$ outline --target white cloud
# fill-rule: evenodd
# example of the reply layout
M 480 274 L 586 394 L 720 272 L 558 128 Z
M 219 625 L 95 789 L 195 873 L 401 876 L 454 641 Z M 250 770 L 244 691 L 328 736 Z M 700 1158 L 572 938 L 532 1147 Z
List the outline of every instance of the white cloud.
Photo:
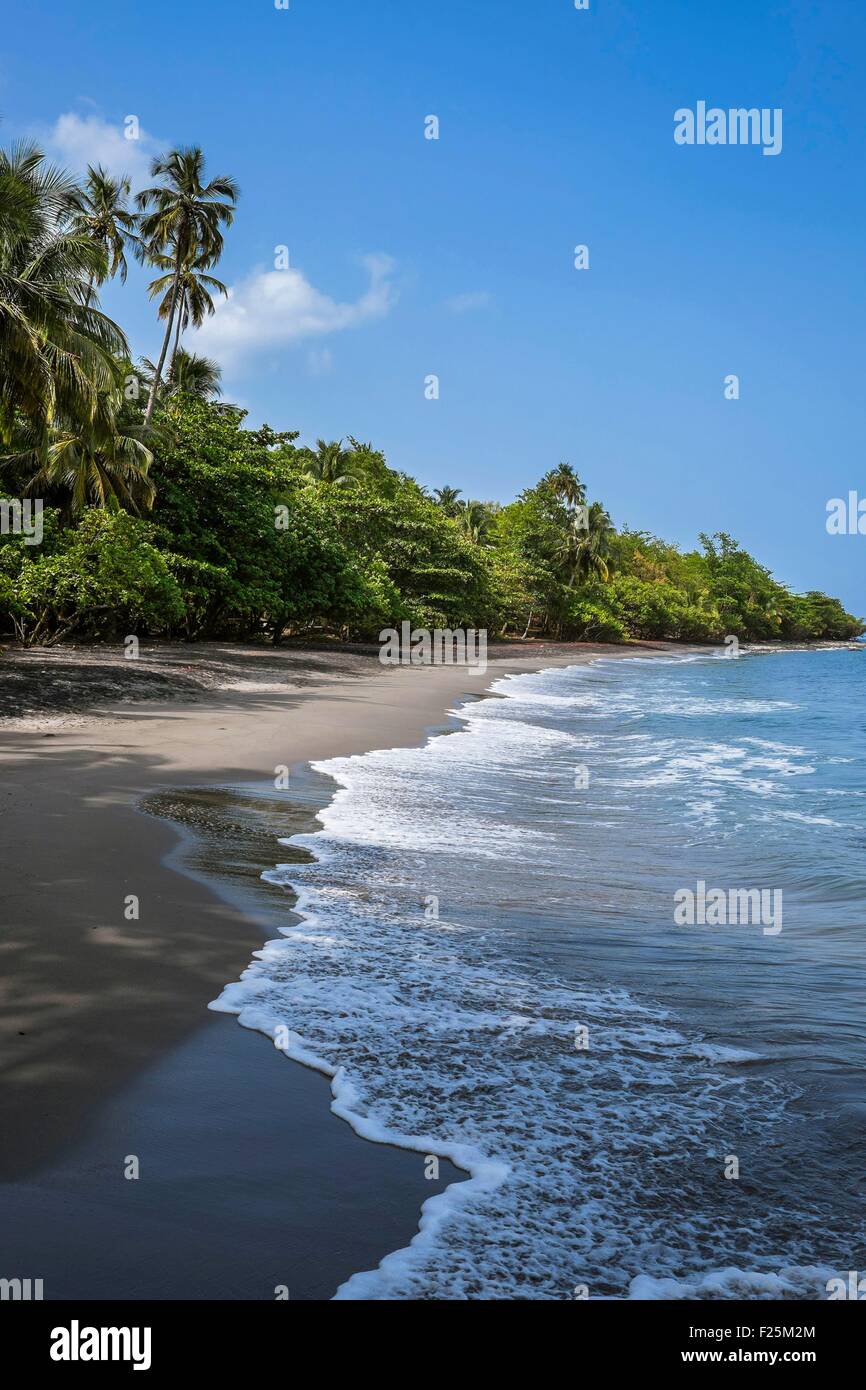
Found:
M 223 365 L 232 365 L 263 350 L 287 346 L 308 338 L 326 336 L 386 316 L 396 297 L 392 277 L 394 262 L 384 254 L 364 257 L 363 263 L 369 275 L 369 285 L 364 294 L 354 302 L 339 302 L 315 288 L 300 271 L 293 268 L 256 273 L 230 290 L 228 299 L 219 302 L 215 313 L 188 342 L 189 347 L 216 357 Z
M 488 307 L 492 302 L 492 297 L 490 293 L 485 291 L 476 291 L 461 294 L 451 298 L 446 302 L 449 310 L 455 314 L 461 314 Z
M 102 165 L 115 176 L 125 174 L 131 178 L 134 188 L 139 188 L 147 182 L 151 158 L 158 152 L 157 142 L 141 128 L 137 139 L 126 139 L 124 122 L 110 123 L 98 115 L 82 116 L 72 111 L 61 115 L 53 126 L 38 133 L 38 137 L 53 160 L 77 173 L 83 173 L 88 165 Z

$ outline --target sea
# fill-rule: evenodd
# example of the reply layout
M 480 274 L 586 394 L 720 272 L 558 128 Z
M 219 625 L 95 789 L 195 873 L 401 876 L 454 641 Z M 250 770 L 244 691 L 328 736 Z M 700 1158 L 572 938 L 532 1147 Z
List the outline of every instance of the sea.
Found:
M 290 856 L 263 876 L 284 898 L 285 925 L 213 1006 L 268 1035 L 289 1055 L 332 1077 L 333 1109 L 367 1139 L 415 1150 L 425 1165 L 450 1158 L 466 1176 L 423 1204 L 415 1241 L 336 1290 L 337 1299 L 826 1299 L 832 1280 L 866 1272 L 866 652 L 833 648 L 617 658 L 497 678 L 421 745 L 317 762 L 330 796 L 314 833 L 293 837 Z M 702 893 L 762 890 L 779 917 L 681 920 L 676 903 L 699 900 Z

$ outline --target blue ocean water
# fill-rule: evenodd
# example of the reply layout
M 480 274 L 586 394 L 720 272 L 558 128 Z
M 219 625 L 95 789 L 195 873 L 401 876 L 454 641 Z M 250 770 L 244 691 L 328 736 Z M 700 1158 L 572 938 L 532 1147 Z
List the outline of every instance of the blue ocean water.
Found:
M 866 654 L 857 650 L 813 650 L 665 659 L 616 659 L 493 680 L 490 694 L 461 708 L 459 731 L 434 737 L 422 748 L 384 751 L 316 764 L 338 787 L 317 834 L 298 838 L 315 861 L 277 868 L 265 878 L 297 890 L 299 914 L 216 1004 L 334 1077 L 335 1109 L 366 1136 L 456 1160 L 471 1176 L 426 1204 L 416 1242 L 346 1284 L 339 1296 L 378 1298 L 825 1298 L 828 1279 L 866 1268 L 862 1180 L 866 1118 L 866 828 Z M 709 888 L 781 891 L 783 927 L 675 925 L 675 894 L 701 882 Z

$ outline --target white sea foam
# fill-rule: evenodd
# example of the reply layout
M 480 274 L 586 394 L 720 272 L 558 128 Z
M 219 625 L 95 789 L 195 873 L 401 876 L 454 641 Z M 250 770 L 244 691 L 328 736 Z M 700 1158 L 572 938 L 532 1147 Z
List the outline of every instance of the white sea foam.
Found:
M 812 815 L 794 810 L 776 809 L 768 814 L 776 818 L 787 820 L 801 824 L 841 829 L 845 828 L 843 824 L 829 817 Z
M 732 1064 L 740 1064 L 753 1062 L 761 1060 L 760 1055 L 750 1050 L 715 1043 L 699 1042 L 687 1043 L 687 1050 L 690 1055 L 704 1058 L 709 1061 Z
M 775 1272 L 760 1272 L 732 1267 L 711 1271 L 691 1280 L 683 1280 L 642 1275 L 631 1281 L 629 1297 L 635 1300 L 747 1299 L 752 1300 L 825 1299 L 827 1280 L 838 1276 L 838 1271 L 822 1266 L 801 1266 L 781 1269 Z
M 653 713 L 688 720 L 699 713 L 749 721 L 795 708 L 784 701 L 673 696 L 674 674 L 657 670 L 626 676 L 620 662 L 494 681 L 492 696 L 460 711 L 462 729 L 415 749 L 390 750 L 315 764 L 339 789 L 320 815 L 321 831 L 291 841 L 312 851 L 314 863 L 279 867 L 263 877 L 296 890 L 301 920 L 260 951 L 248 971 L 212 1007 L 236 1014 L 243 1025 L 283 1039 L 288 1055 L 331 1077 L 334 1110 L 367 1139 L 451 1159 L 470 1176 L 425 1204 L 415 1241 L 344 1285 L 340 1298 L 570 1298 L 575 1284 L 588 1283 L 593 1297 L 763 1297 L 781 1267 L 753 1254 L 761 1221 L 719 1216 L 718 1171 L 739 1130 L 770 1128 L 782 1118 L 790 1090 L 754 1073 L 761 1058 L 751 1050 L 687 1034 L 660 1004 L 615 987 L 563 976 L 543 959 L 522 952 L 513 918 L 543 932 L 546 918 L 623 912 L 627 883 L 595 885 L 590 877 L 576 901 L 564 891 L 566 865 L 585 850 L 574 826 L 629 827 L 631 853 L 636 826 L 623 818 L 633 798 L 658 786 L 680 786 L 696 817 L 712 824 L 732 787 L 760 798 L 785 795 L 789 780 L 812 772 L 805 748 L 754 736 L 703 743 L 685 733 L 655 740 L 626 726 Z M 574 765 L 594 752 L 594 803 L 569 793 Z M 791 1222 L 793 1262 L 809 1253 L 809 1222 Z M 588 735 L 586 720 L 606 719 L 612 730 Z M 577 1028 L 588 1029 L 588 1047 L 577 1046 Z

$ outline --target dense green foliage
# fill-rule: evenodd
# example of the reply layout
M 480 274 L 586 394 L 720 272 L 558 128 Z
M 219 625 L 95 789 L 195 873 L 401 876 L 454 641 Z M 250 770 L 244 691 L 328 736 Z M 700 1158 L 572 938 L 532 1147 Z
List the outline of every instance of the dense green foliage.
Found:
M 18 538 L 0 536 L 0 612 L 5 622 L 24 643 L 50 643 L 71 635 L 96 638 L 119 638 L 139 632 L 167 630 L 181 623 L 184 605 L 180 589 L 172 574 L 168 558 L 153 544 L 152 527 L 121 510 L 113 512 L 92 508 L 85 511 L 76 527 L 60 527 L 58 512 L 46 514 L 43 540 L 40 546 L 26 547 Z
M 154 456 L 148 475 L 156 498 L 145 519 L 88 506 L 69 524 L 59 506 L 45 512 L 43 544 L 27 547 L 22 536 L 0 536 L 0 627 L 30 641 L 50 641 L 69 634 L 110 639 L 129 633 L 199 637 L 327 633 L 368 639 L 406 619 L 421 627 L 483 627 L 494 633 L 615 641 L 634 637 L 718 641 L 730 634 L 753 641 L 856 637 L 864 627 L 824 594 L 792 595 L 728 536 L 701 537 L 701 549 L 686 553 L 646 533 L 615 532 L 600 507 L 565 501 L 555 472 L 507 506 L 459 503 L 446 488 L 444 504 L 431 498 L 413 479 L 392 470 L 372 447 L 352 441 L 329 481 L 323 481 L 293 434 L 244 429 L 242 412 L 185 394 L 169 394 L 150 445 Z M 480 536 L 477 516 L 466 526 L 467 508 L 485 513 Z
M 129 183 L 92 168 L 82 189 L 27 147 L 0 157 L 0 497 L 44 499 L 42 540 L 0 533 L 0 630 L 32 644 L 72 636 L 116 640 L 129 634 L 197 638 L 325 634 L 368 639 L 406 619 L 422 628 L 485 628 L 493 635 L 586 639 L 662 638 L 717 642 L 729 635 L 762 641 L 855 637 L 866 628 L 823 594 L 793 595 L 727 535 L 701 536 L 700 549 L 686 553 L 646 533 L 617 532 L 601 503 L 591 502 L 574 470 L 562 463 L 506 506 L 461 498 L 461 490 L 444 486 L 431 496 L 415 480 L 393 469 L 370 442 L 318 440 L 315 447 L 300 446 L 294 433 L 244 429 L 244 411 L 220 402 L 220 366 L 183 349 L 182 333 L 213 311 L 212 293 L 225 290 L 211 275 L 236 208 L 237 187 L 227 176 L 205 181 L 201 151 L 174 151 L 152 164 L 157 183 L 138 196 L 139 214 L 129 209 Z M 162 272 L 150 287 L 164 327 L 158 362 L 130 363 L 123 332 L 98 310 L 98 288 L 110 274 L 126 275 L 126 249 Z

